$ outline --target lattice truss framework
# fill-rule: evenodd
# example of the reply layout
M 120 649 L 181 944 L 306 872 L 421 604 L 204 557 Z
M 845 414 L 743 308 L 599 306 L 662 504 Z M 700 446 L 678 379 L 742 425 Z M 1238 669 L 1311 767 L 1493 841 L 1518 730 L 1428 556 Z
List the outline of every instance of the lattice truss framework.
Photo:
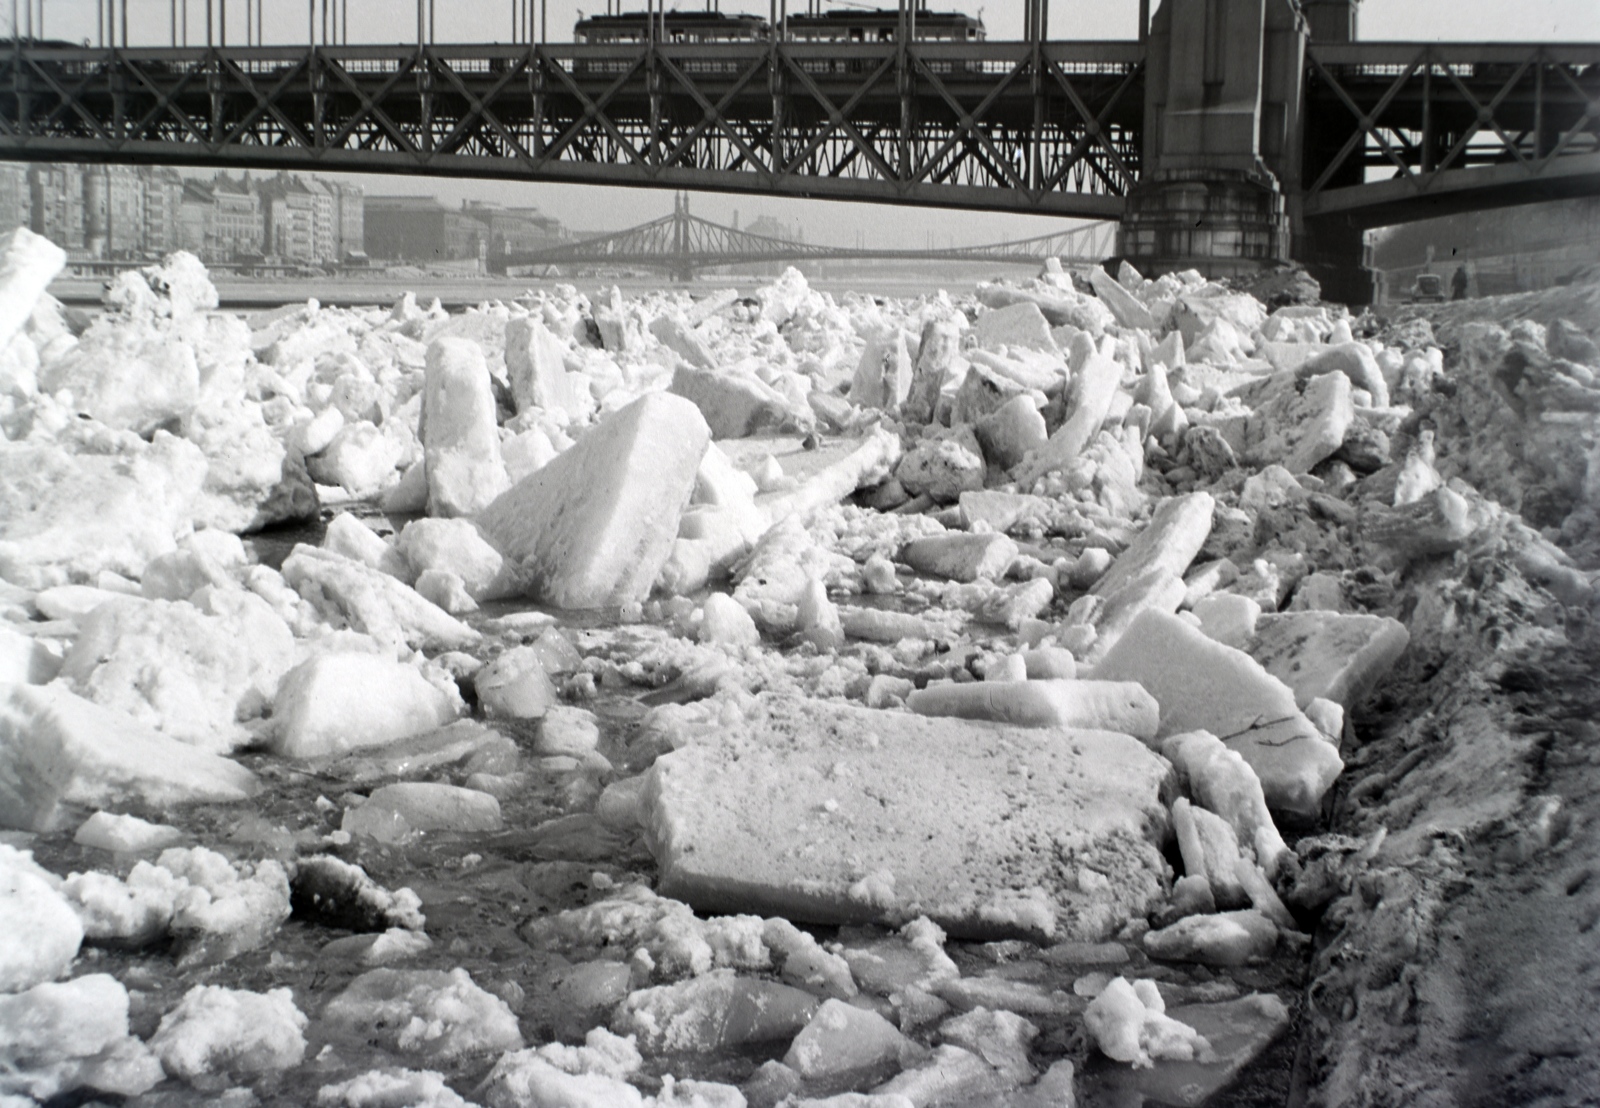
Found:
M 1387 179 L 1404 183 L 1416 195 L 1426 194 L 1454 170 L 1499 167 L 1530 183 L 1565 173 L 1600 171 L 1600 44 L 1390 44 L 1360 43 L 1308 47 L 1308 127 L 1304 181 L 1309 206 L 1330 191 Z
M 1144 51 L 1138 43 L 872 44 L 780 43 L 622 46 L 233 48 L 216 50 L 50 48 L 0 53 L 0 148 L 23 156 L 114 155 L 124 160 L 285 165 L 630 183 L 896 200 L 1112 217 L 1139 176 Z

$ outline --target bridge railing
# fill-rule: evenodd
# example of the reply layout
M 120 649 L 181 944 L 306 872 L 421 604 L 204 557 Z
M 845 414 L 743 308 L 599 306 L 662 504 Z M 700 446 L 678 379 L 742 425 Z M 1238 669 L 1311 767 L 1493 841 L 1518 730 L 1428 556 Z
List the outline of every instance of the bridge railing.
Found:
M 1307 214 L 1360 213 L 1370 222 L 1393 217 L 1422 203 L 1438 204 L 1473 193 L 1477 202 L 1499 202 L 1592 189 L 1600 179 L 1600 44 L 1560 43 L 1350 43 L 1308 47 L 1308 117 L 1303 182 Z

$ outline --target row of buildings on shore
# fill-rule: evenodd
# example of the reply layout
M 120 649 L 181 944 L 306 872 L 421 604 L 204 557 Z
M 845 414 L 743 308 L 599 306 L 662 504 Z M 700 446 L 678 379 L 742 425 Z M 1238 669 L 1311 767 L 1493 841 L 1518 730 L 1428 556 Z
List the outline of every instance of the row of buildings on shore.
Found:
M 0 228 L 25 226 L 61 245 L 73 262 L 119 262 L 158 258 L 180 248 L 194 253 L 209 264 L 289 264 L 328 268 L 367 265 L 369 260 L 423 265 L 449 263 L 470 268 L 566 239 L 560 223 L 532 208 L 510 208 L 475 200 L 453 209 L 430 196 L 368 196 L 361 186 L 320 177 L 291 174 L 191 177 L 165 167 L 0 162 Z

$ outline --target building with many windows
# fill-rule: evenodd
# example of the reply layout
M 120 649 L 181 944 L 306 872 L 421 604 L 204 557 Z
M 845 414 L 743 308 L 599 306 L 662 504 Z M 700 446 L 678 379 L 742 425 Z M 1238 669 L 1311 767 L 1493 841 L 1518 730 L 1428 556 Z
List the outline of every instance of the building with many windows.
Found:
M 268 256 L 288 261 L 310 264 L 319 259 L 317 252 L 317 203 L 314 195 L 300 179 L 284 172 L 260 184 L 259 193 L 263 222 L 264 253 Z
M 339 256 L 336 220 L 336 199 L 328 184 L 321 179 L 313 177 L 299 181 L 310 196 L 313 216 L 311 260 L 315 262 L 337 262 Z
M 182 178 L 171 168 L 150 168 L 142 171 L 143 204 L 144 220 L 140 251 L 147 257 L 160 257 L 179 249 L 181 240 L 180 215 L 184 184 Z
M 32 200 L 28 167 L 22 164 L 6 162 L 0 164 L 0 229 L 8 232 L 17 226 L 32 227 Z
M 70 164 L 35 164 L 28 168 L 31 230 L 48 238 L 73 256 L 83 257 L 85 244 L 84 175 L 82 167 Z
M 186 250 L 204 259 L 211 257 L 215 242 L 214 224 L 216 207 L 212 183 L 187 178 L 183 183 L 179 209 L 178 244 L 180 249 Z
M 143 182 L 137 168 L 121 165 L 99 165 L 85 168 L 85 249 L 95 258 L 126 260 L 139 257 L 142 251 L 145 219 Z
M 432 196 L 370 196 L 365 202 L 365 238 L 367 254 L 375 259 L 426 264 L 432 262 L 461 261 L 483 258 L 487 244 L 488 233 L 484 223 L 465 211 L 448 208 Z
M 558 221 L 531 207 L 510 208 L 484 201 L 467 201 L 463 207 L 463 214 L 470 216 L 482 225 L 485 244 L 485 254 L 492 268 L 500 259 L 540 249 L 565 240 L 565 230 Z
M 213 235 L 208 254 L 201 256 L 207 261 L 235 261 L 255 259 L 263 254 L 264 231 L 261 198 L 252 188 L 248 176 L 235 180 L 220 172 L 213 181 Z
M 325 182 L 335 198 L 335 235 L 338 261 L 366 257 L 364 207 L 365 195 L 362 186 L 346 183 Z

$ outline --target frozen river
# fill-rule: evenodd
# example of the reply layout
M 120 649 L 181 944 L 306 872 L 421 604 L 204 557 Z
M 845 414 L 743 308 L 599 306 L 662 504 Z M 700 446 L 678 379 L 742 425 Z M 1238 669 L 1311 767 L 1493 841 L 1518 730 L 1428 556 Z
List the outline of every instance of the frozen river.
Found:
M 707 275 L 682 285 L 668 285 L 659 275 L 597 276 L 534 278 L 419 276 L 414 273 L 375 274 L 359 277 L 300 278 L 288 280 L 216 278 L 215 282 L 224 307 L 244 310 L 273 307 L 314 297 L 324 304 L 345 306 L 394 302 L 410 290 L 422 304 L 435 296 L 449 309 L 496 299 L 509 300 L 528 291 L 569 283 L 588 293 L 616 286 L 629 296 L 670 286 L 700 293 L 732 287 L 749 296 L 772 278 L 758 275 Z M 944 266 L 926 274 L 907 273 L 903 268 L 866 269 L 847 275 L 809 278 L 811 287 L 838 296 L 854 291 L 881 297 L 917 297 L 943 289 L 954 295 L 971 292 L 980 281 L 1031 274 L 1032 267 L 981 266 Z M 62 301 L 79 306 L 98 303 L 104 281 L 97 278 L 61 277 L 49 289 Z

